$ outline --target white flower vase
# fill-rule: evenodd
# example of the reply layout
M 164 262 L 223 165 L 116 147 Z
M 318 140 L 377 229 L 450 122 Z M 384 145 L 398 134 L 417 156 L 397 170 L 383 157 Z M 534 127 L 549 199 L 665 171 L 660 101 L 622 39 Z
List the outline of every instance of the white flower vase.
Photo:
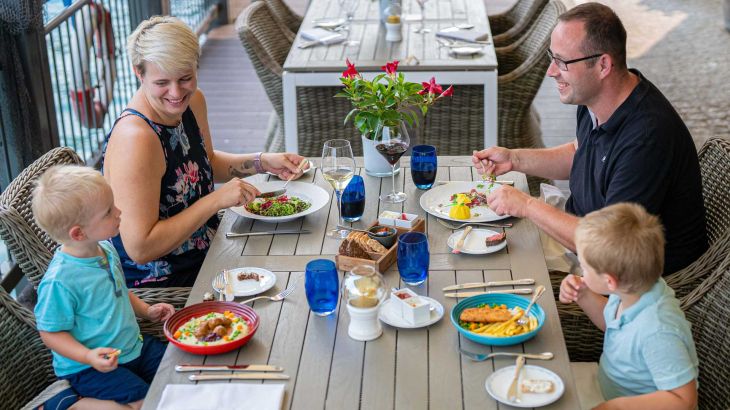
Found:
M 361 136 L 365 166 L 365 170 L 368 175 L 378 177 L 390 177 L 392 174 L 392 168 L 382 155 L 378 153 L 375 147 L 379 143 L 377 141 L 369 139 L 364 136 Z M 398 174 L 400 170 L 400 160 L 396 165 L 395 170 L 396 174 Z

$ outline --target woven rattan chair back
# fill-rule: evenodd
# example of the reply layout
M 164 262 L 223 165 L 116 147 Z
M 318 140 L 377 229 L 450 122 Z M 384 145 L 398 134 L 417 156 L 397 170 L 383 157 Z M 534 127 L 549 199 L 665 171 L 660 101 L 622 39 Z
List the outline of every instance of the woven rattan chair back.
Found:
M 0 396 L 2 400 L 0 407 L 10 409 L 18 409 L 22 407 L 56 380 L 52 365 L 51 353 L 42 342 L 37 331 L 33 313 L 13 300 L 4 289 L 0 287 L 0 342 Z
M 8 186 L 0 196 L 0 236 L 5 242 L 10 253 L 30 283 L 37 288 L 59 244 L 36 224 L 32 213 L 31 204 L 32 193 L 36 180 L 49 168 L 56 165 L 83 164 L 79 156 L 69 147 L 60 147 L 52 150 L 42 156 L 25 169 Z M 143 288 L 131 290 L 140 298 L 151 304 L 162 302 L 169 303 L 179 308 L 184 306 L 191 289 L 187 287 L 172 287 L 170 288 Z M 161 323 L 154 323 L 144 320 L 138 320 L 143 333 L 148 333 L 164 339 Z
M 70 148 L 63 147 L 53 149 L 42 156 L 21 172 L 19 176 L 14 179 L 0 196 L 0 236 L 5 242 L 10 253 L 29 281 L 37 287 L 52 257 L 54 249 L 59 245 L 35 223 L 31 208 L 32 193 L 36 180 L 48 169 L 55 165 L 78 164 L 84 164 L 79 156 Z
M 264 0 L 274 18 L 276 19 L 286 27 L 293 33 L 297 32 L 302 22 L 302 17 L 297 14 L 282 0 Z
M 276 20 L 270 9 L 262 2 L 255 2 L 246 8 L 236 20 L 236 27 L 239 37 L 251 60 L 255 70 L 278 116 L 278 126 L 274 135 L 270 135 L 267 144 L 267 151 L 284 151 L 283 126 L 281 121 L 284 117 L 283 108 L 282 68 L 294 39 L 294 34 Z M 299 139 L 297 153 L 306 156 L 320 156 L 324 141 L 334 138 L 346 138 L 351 140 L 355 155 L 362 155 L 361 144 L 357 142 L 360 136 L 352 125 L 343 126 L 343 121 L 351 108 L 347 99 L 337 99 L 333 97 L 342 87 L 298 87 L 297 92 L 297 124 Z
M 705 410 L 726 410 L 730 401 L 730 385 L 726 382 L 730 376 L 730 363 L 727 359 L 730 355 L 730 291 L 730 253 L 726 253 L 724 260 L 700 285 L 682 300 L 682 305 L 688 319 L 692 324 L 692 330 L 699 361 L 699 396 L 698 408 Z
M 666 277 L 668 284 L 673 287 L 678 297 L 683 297 L 696 288 L 699 284 L 720 262 L 724 257 L 730 253 L 730 141 L 716 136 L 707 140 L 698 153 L 702 178 L 702 183 L 707 233 L 710 247 L 699 259 L 685 268 Z
M 548 2 L 548 0 L 518 0 L 511 8 L 503 13 L 489 16 L 488 17 L 493 38 L 493 44 L 497 47 L 505 46 L 515 41 L 525 34 L 533 24 L 542 9 Z

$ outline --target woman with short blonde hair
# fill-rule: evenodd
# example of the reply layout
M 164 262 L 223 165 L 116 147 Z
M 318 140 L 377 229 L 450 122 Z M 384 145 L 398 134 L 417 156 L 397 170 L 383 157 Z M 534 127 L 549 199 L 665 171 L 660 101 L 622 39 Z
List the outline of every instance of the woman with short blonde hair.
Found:
M 284 179 L 296 175 L 298 166 L 304 158 L 298 155 L 286 153 L 233 154 L 215 150 L 212 145 L 205 98 L 197 86 L 197 71 L 200 52 L 197 39 L 190 28 L 177 18 L 166 16 L 157 16 L 142 22 L 128 38 L 127 50 L 140 86 L 108 135 L 103 158 L 103 173 L 113 190 L 116 205 L 122 212 L 120 234 L 112 240 L 121 258 L 128 287 L 153 286 L 189 286 L 193 284 L 218 225 L 217 211 L 246 204 L 255 198 L 260 191 L 240 178 L 268 171 Z M 215 182 L 225 183 L 219 188 L 214 190 Z

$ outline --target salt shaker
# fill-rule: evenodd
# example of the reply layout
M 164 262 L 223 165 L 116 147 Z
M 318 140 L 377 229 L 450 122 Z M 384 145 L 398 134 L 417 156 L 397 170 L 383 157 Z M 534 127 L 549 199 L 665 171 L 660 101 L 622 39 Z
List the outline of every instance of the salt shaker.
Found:
M 397 42 L 402 40 L 402 27 L 401 18 L 402 10 L 400 5 L 396 2 L 392 2 L 385 10 L 386 41 L 393 42 Z

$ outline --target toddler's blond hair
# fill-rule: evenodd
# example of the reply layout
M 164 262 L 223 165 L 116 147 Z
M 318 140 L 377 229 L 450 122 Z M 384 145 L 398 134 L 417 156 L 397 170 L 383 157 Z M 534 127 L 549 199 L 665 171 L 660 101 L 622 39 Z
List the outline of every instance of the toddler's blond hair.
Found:
M 662 225 L 657 217 L 649 214 L 641 205 L 630 203 L 619 203 L 590 213 L 580 220 L 576 232 L 576 244 L 586 263 L 598 273 L 610 273 L 617 278 L 619 287 L 625 292 L 640 293 L 649 290 L 663 273 L 665 240 Z
M 86 224 L 98 208 L 98 198 L 107 190 L 112 190 L 100 172 L 89 167 L 73 165 L 51 167 L 37 180 L 32 199 L 32 209 L 36 223 L 56 241 L 62 243 L 69 241 L 69 231 L 73 226 Z

